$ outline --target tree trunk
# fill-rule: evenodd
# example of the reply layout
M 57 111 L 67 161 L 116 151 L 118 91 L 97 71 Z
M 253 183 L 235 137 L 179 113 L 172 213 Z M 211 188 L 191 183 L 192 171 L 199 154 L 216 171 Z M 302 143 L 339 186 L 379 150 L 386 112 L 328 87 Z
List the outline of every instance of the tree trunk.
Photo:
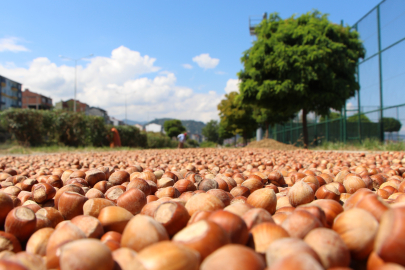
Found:
M 303 132 L 304 148 L 307 149 L 308 147 L 308 137 L 307 120 L 307 110 L 305 109 L 303 109 L 302 114 L 302 122 Z
M 266 131 L 265 129 L 265 138 L 267 138 L 268 140 L 269 136 L 269 124 L 267 121 L 265 124 Z

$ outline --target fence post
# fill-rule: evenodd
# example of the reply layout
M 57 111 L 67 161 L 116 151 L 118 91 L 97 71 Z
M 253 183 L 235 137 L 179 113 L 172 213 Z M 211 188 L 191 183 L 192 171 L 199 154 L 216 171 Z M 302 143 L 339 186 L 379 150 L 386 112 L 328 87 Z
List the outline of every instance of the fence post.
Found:
M 377 8 L 377 16 L 378 36 L 378 53 L 379 59 L 378 57 L 379 63 L 379 80 L 380 100 L 380 139 L 383 143 L 384 141 L 384 137 L 383 116 L 383 85 L 382 64 L 382 59 L 381 48 L 382 50 L 381 43 L 381 30 L 380 9 L 380 5 L 378 5 Z
M 292 119 L 290 119 L 290 140 L 291 144 L 293 144 L 292 133 Z
M 285 143 L 285 134 L 286 130 L 285 132 L 286 126 L 285 128 L 285 124 L 284 122 L 283 129 L 283 143 Z
M 346 116 L 347 118 L 346 109 L 346 103 L 345 103 L 344 107 L 343 111 L 344 110 L 343 128 L 343 142 L 346 143 L 347 137 L 347 121 Z
M 329 122 L 328 115 L 326 115 L 325 118 L 326 122 L 325 120 L 325 139 L 327 143 L 329 140 Z
M 398 108 L 399 108 L 397 105 L 396 110 L 397 120 L 400 121 L 399 116 Z M 399 131 L 397 131 L 397 142 L 399 142 Z
M 358 96 L 358 135 L 360 143 L 362 142 L 362 138 L 361 115 L 360 116 L 361 110 L 360 92 L 360 88 L 357 92 Z M 357 77 L 357 81 L 360 86 L 359 71 L 359 66 L 358 64 L 356 69 Z M 357 24 L 356 26 L 356 32 L 357 30 Z
M 314 144 L 317 145 L 317 116 L 315 112 L 315 118 L 314 133 Z

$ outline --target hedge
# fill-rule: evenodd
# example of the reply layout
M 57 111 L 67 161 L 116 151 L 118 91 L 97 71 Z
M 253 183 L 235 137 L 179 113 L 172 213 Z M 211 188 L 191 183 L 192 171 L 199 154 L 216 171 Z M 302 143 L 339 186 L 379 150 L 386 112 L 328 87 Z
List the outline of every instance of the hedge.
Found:
M 0 120 L 2 128 L 7 130 L 18 143 L 25 146 L 30 146 L 53 145 L 57 144 L 76 147 L 81 146 L 91 146 L 100 147 L 109 145 L 109 139 L 112 135 L 110 131 L 112 127 L 105 124 L 103 117 L 87 116 L 82 113 L 76 113 L 58 110 L 52 111 L 25 109 L 8 109 L 0 113 Z M 122 146 L 137 147 L 147 147 L 147 141 L 146 134 L 140 132 L 138 128 L 131 126 L 120 126 L 116 127 L 120 134 Z

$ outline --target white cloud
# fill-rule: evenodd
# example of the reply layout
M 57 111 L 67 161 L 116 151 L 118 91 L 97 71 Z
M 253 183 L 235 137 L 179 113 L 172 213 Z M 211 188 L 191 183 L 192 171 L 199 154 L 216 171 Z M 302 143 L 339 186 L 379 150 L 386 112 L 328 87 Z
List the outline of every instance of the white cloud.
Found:
M 196 93 L 190 88 L 177 85 L 177 78 L 173 73 L 166 71 L 160 71 L 159 67 L 154 66 L 155 59 L 122 46 L 112 51 L 111 57 L 97 57 L 90 59 L 88 63 L 82 62 L 83 65 L 78 66 L 78 84 L 77 99 L 92 106 L 96 106 L 106 109 L 111 116 L 123 119 L 125 114 L 125 101 L 127 105 L 127 118 L 133 120 L 144 121 L 149 119 L 165 117 L 175 117 L 179 119 L 193 119 L 206 122 L 212 119 L 218 119 L 217 105 L 224 96 L 213 91 L 206 93 Z M 54 103 L 72 98 L 74 90 L 74 66 L 68 66 L 64 64 L 59 66 L 46 58 L 36 58 L 30 64 L 28 68 L 17 67 L 13 65 L 0 65 L 0 74 L 22 83 L 23 89 L 28 88 L 32 91 L 52 97 Z M 142 76 L 149 73 L 148 77 Z
M 225 92 L 229 94 L 231 92 L 239 92 L 239 86 L 240 80 L 238 79 L 229 79 L 226 84 L 226 86 L 224 90 L 225 90 Z
M 182 66 L 186 69 L 193 69 L 193 66 L 189 64 L 183 64 Z
M 206 69 L 212 69 L 216 67 L 219 63 L 219 59 L 210 57 L 209 54 L 201 54 L 192 58 L 192 61 L 197 63 L 199 67 Z
M 216 71 L 215 74 L 220 75 L 224 75 L 228 73 L 221 71 L 220 71 Z
M 25 51 L 29 51 L 27 48 L 22 45 L 17 44 L 17 43 L 19 40 L 18 38 L 14 37 L 8 37 L 10 38 L 6 38 L 0 39 L 0 52 L 8 51 L 15 52 Z

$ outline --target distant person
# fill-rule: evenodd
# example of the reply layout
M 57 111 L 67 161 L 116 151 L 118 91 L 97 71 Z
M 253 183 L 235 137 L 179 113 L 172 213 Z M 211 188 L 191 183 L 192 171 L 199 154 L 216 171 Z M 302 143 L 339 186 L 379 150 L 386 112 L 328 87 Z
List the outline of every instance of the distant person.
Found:
M 179 149 L 184 147 L 184 142 L 186 138 L 187 134 L 186 132 L 184 133 L 182 133 L 177 136 L 179 142 L 178 147 Z

